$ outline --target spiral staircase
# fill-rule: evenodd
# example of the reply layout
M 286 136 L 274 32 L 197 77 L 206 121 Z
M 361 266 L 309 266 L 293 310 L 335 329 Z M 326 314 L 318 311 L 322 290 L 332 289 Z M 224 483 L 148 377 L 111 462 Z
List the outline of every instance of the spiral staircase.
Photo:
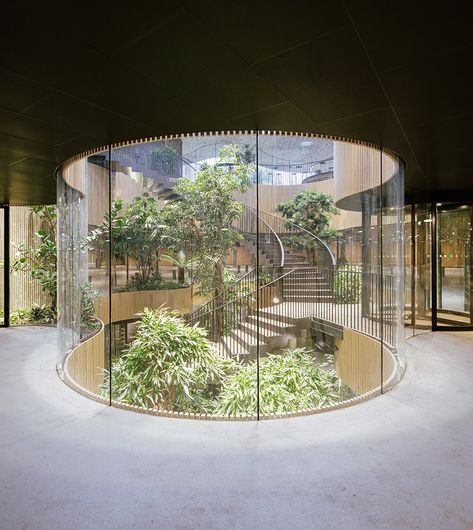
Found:
M 309 339 L 310 320 L 315 305 L 333 302 L 333 276 L 326 272 L 335 265 L 334 258 L 328 246 L 314 235 L 305 231 L 306 235 L 316 240 L 320 248 L 318 265 L 325 268 L 314 267 L 304 256 L 290 248 L 285 241 L 285 235 L 301 233 L 303 229 L 281 218 L 265 212 L 257 212 L 244 204 L 244 213 L 236 228 L 240 231 L 242 238 L 239 244 L 249 251 L 255 266 L 219 297 L 208 302 L 186 317 L 188 322 L 206 328 L 217 344 L 218 351 L 224 356 L 239 359 L 253 359 L 258 352 L 262 355 L 279 351 L 291 345 L 306 346 Z M 225 325 L 222 333 L 215 333 L 215 315 L 219 310 L 230 313 L 229 325 Z M 269 276 L 271 281 L 264 280 Z
M 240 359 L 252 359 L 259 350 L 260 355 L 278 351 L 289 346 L 291 338 L 299 346 L 306 346 L 314 305 L 322 303 L 331 303 L 333 299 L 333 277 L 323 272 L 335 267 L 335 260 L 328 246 L 316 236 L 284 219 L 270 213 L 259 211 L 248 205 L 243 205 L 243 214 L 233 227 L 241 233 L 239 245 L 247 250 L 252 258 L 253 266 L 248 273 L 239 279 L 217 299 L 213 299 L 186 316 L 187 323 L 196 324 L 207 329 L 222 356 Z M 189 161 L 178 155 L 172 167 L 157 167 L 149 147 L 138 153 L 125 149 L 114 152 L 110 164 L 113 171 L 124 173 L 147 190 L 160 201 L 179 200 L 173 189 L 183 165 L 190 165 Z M 299 253 L 292 250 L 285 240 L 285 236 L 302 234 L 314 241 L 318 249 L 316 263 L 320 270 Z M 224 331 L 215 333 L 215 316 L 220 310 L 229 313 Z M 105 155 L 95 155 L 89 161 L 107 168 L 108 161 Z M 270 281 L 261 279 L 270 277 Z

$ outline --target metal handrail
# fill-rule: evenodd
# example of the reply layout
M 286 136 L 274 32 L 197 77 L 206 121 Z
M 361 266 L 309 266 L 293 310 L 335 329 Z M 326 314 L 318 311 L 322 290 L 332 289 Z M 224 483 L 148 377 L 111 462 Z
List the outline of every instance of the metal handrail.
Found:
M 204 308 L 214 305 L 216 299 L 224 299 L 229 293 L 238 289 L 238 286 L 242 284 L 245 279 L 252 274 L 255 274 L 256 268 L 253 268 L 242 276 L 229 287 L 223 291 L 220 295 L 216 296 L 192 312 L 188 314 L 188 319 L 192 318 L 192 315 L 196 315 L 200 313 L 202 316 L 208 313 L 201 313 Z M 271 234 L 276 238 L 281 252 L 280 268 L 284 267 L 284 261 L 285 257 L 284 248 L 281 240 L 272 227 L 263 219 L 257 215 L 255 209 L 243 203 L 241 203 L 244 209 L 254 215 L 256 222 L 262 221 L 268 229 Z M 254 281 L 258 282 L 258 272 Z M 215 308 L 212 311 L 219 309 Z M 277 269 L 277 266 L 273 268 Z
M 249 206 L 242 203 L 244 207 L 253 213 L 260 220 L 265 224 L 270 231 L 275 237 L 278 243 L 281 253 L 280 267 L 284 267 L 285 257 L 285 253 L 284 248 L 282 242 L 280 238 L 274 229 L 261 217 L 258 214 L 254 208 Z
M 287 224 L 291 225 L 304 232 L 321 243 L 327 251 L 331 259 L 333 267 L 336 268 L 337 264 L 336 265 L 336 260 L 334 255 L 330 248 L 325 241 L 324 241 L 319 237 L 307 230 L 293 222 L 284 218 L 280 217 L 268 212 L 260 210 L 260 213 L 263 213 Z
M 217 307 L 212 310 L 202 314 L 198 317 L 201 318 L 224 308 L 228 306 L 245 298 L 247 298 L 253 295 L 260 290 L 265 289 L 278 282 L 288 276 L 292 274 L 297 269 L 291 269 L 291 270 L 268 283 L 261 286 L 257 286 L 257 288 L 253 291 L 233 300 L 231 300 Z M 191 320 L 192 313 L 187 315 L 188 321 Z

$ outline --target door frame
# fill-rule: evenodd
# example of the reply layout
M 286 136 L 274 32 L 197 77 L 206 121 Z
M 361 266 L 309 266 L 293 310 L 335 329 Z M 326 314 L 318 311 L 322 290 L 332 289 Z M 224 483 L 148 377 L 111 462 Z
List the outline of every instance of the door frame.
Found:
M 466 202 L 455 202 L 443 204 L 435 202 L 431 204 L 432 230 L 431 273 L 431 296 L 432 306 L 431 310 L 432 314 L 432 331 L 473 331 L 473 284 L 471 276 L 471 267 L 470 270 L 470 324 L 466 325 L 451 325 L 438 323 L 438 279 L 439 269 L 438 265 L 439 261 L 438 256 L 439 249 L 438 240 L 439 233 L 438 216 L 438 208 L 455 211 L 466 204 L 470 207 L 471 226 L 473 227 L 473 204 L 470 200 Z M 470 268 L 473 264 L 473 252 L 470 248 Z M 472 239 L 470 237 L 470 245 L 473 245 Z
M 3 220 L 3 225 L 2 229 L 4 234 L 3 243 L 3 256 L 4 260 L 3 269 L 3 301 L 4 315 L 3 322 L 0 327 L 10 327 L 10 250 L 10 208 L 8 204 L 0 204 L 0 208 L 4 211 Z

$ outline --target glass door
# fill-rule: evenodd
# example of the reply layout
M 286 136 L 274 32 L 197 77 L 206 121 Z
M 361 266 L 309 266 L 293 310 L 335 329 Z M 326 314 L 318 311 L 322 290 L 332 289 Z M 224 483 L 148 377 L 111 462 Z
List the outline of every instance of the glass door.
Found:
M 0 327 L 7 327 L 9 324 L 9 209 L 8 205 L 0 205 Z
M 473 204 L 437 204 L 437 211 L 437 328 L 448 327 L 473 327 L 472 285 L 471 276 L 472 262 L 473 258 L 472 251 Z

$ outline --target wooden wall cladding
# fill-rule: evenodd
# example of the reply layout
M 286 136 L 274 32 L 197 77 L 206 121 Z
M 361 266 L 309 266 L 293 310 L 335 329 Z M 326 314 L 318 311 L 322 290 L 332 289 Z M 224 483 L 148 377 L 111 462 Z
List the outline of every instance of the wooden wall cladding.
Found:
M 117 322 L 136 318 L 136 314 L 141 312 L 146 308 L 157 308 L 163 306 L 169 309 L 176 310 L 184 314 L 192 311 L 192 300 L 191 287 L 186 288 L 165 290 L 125 292 L 112 294 L 112 321 Z M 97 305 L 97 317 L 105 324 L 109 324 L 109 296 L 102 296 Z
M 334 142 L 334 191 L 333 195 L 336 203 L 346 198 L 357 195 L 366 191 L 375 189 L 379 187 L 381 183 L 385 183 L 398 173 L 399 167 L 399 162 L 394 156 L 389 153 L 370 146 L 341 142 Z
M 100 331 L 74 348 L 66 359 L 64 370 L 66 379 L 74 385 L 81 389 L 96 394 L 100 394 L 100 388 L 104 381 L 105 355 L 104 344 L 105 346 L 104 327 L 102 324 Z
M 17 245 L 23 243 L 28 247 L 37 250 L 39 241 L 35 234 L 41 227 L 41 223 L 37 216 L 31 212 L 29 206 L 10 206 L 10 251 L 11 261 L 13 261 L 17 253 Z M 49 305 L 51 302 L 50 298 L 41 288 L 39 281 L 32 279 L 29 271 L 18 271 L 10 273 L 10 310 L 13 311 L 22 308 L 30 309 L 34 304 L 43 305 Z M 3 230 L 1 230 L 0 237 L 0 245 L 3 252 Z M 0 299 L 0 309 L 3 309 L 3 295 Z
M 337 342 L 338 351 L 335 354 L 335 368 L 342 381 L 358 394 L 362 394 L 373 390 L 380 386 L 381 382 L 381 345 L 379 341 L 369 336 L 348 328 L 344 328 L 343 335 L 343 339 Z M 388 384 L 395 374 L 397 367 L 395 360 L 389 348 L 383 347 L 383 383 Z

